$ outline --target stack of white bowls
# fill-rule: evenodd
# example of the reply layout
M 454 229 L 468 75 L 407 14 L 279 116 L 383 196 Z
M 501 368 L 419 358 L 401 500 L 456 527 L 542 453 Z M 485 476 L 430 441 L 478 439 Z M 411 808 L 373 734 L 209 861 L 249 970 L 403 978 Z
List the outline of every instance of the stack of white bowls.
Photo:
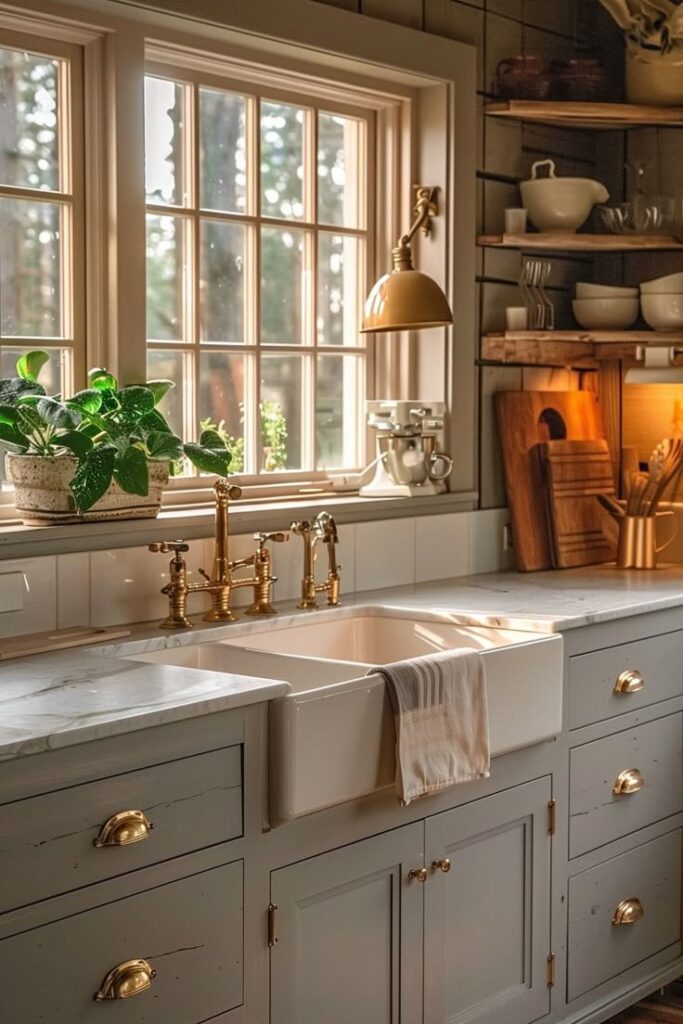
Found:
M 621 330 L 629 328 L 637 319 L 639 312 L 638 288 L 611 286 L 589 283 L 576 283 L 576 297 L 573 301 L 573 312 L 576 319 L 581 326 L 589 330 Z
M 642 315 L 650 327 L 658 331 L 671 331 L 683 329 L 683 271 L 641 283 L 640 287 Z

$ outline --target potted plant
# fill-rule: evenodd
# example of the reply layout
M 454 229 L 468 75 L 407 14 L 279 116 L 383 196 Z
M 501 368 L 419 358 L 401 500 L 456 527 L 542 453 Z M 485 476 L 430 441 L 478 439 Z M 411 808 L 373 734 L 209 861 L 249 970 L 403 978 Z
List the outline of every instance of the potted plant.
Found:
M 626 99 L 633 103 L 667 106 L 683 104 L 683 5 L 680 0 L 600 0 L 601 4 L 612 16 L 624 33 L 626 46 Z
M 88 387 L 65 400 L 60 396 L 48 396 L 37 378 L 49 356 L 37 350 L 19 358 L 16 377 L 0 380 L 0 446 L 6 450 L 6 472 L 15 489 L 15 506 L 24 523 L 31 525 L 122 518 L 156 517 L 169 473 L 185 455 L 200 471 L 223 476 L 227 475 L 232 455 L 221 435 L 215 430 L 203 430 L 198 443 L 185 443 L 175 435 L 157 405 L 175 384 L 165 379 L 120 388 L 114 375 L 100 367 L 89 372 Z

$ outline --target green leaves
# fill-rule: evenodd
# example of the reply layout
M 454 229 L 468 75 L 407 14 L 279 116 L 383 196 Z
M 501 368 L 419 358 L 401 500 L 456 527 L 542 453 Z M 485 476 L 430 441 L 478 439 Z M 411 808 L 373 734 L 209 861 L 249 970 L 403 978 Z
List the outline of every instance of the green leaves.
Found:
M 89 413 L 95 413 L 99 411 L 103 401 L 102 392 L 92 388 L 86 389 L 76 393 L 73 397 L 67 400 L 67 405 Z
M 86 455 L 93 447 L 93 442 L 87 434 L 74 430 L 65 432 L 60 435 L 55 443 L 62 447 L 67 449 L 74 455 L 80 459 Z
M 117 453 L 114 465 L 114 478 L 121 488 L 128 493 L 144 496 L 148 494 L 149 484 L 147 459 L 144 452 L 139 448 L 131 446 Z
M 155 403 L 155 398 L 153 393 L 149 388 L 137 385 L 133 385 L 125 388 L 118 392 L 118 398 L 122 412 L 128 419 L 139 419 L 154 409 Z
M 43 397 L 36 403 L 36 412 L 46 424 L 54 428 L 70 430 L 78 427 L 81 417 L 79 411 L 51 397 Z
M 223 477 L 227 476 L 232 458 L 231 454 L 224 444 L 220 447 L 207 446 L 201 443 L 186 443 L 183 450 L 194 466 L 202 472 L 213 474 Z
M 174 461 L 181 458 L 183 454 L 183 446 L 180 438 L 173 434 L 162 431 L 151 431 L 146 438 L 146 447 L 150 457 L 156 459 L 166 459 L 170 461 Z
M 174 381 L 163 379 L 156 380 L 148 381 L 144 385 L 147 389 L 151 390 L 154 396 L 154 404 L 158 405 L 169 391 L 175 387 Z
M 22 395 L 45 395 L 45 390 L 39 383 L 20 378 L 8 378 L 0 380 L 0 404 L 14 404 Z
M 23 355 L 17 360 L 16 367 L 18 376 L 28 382 L 36 382 L 39 373 L 42 368 L 49 360 L 49 354 L 43 351 L 32 351 Z
M 116 377 L 104 368 L 95 368 L 89 372 L 88 377 L 90 388 L 100 391 L 115 391 L 118 387 L 118 383 Z
M 78 511 L 83 512 L 92 507 L 106 492 L 112 480 L 117 453 L 116 449 L 108 446 L 93 448 L 81 459 L 76 473 L 70 484 L 70 488 Z
M 16 426 L 0 421 L 0 444 L 11 452 L 17 454 L 22 454 L 26 452 L 30 444 L 29 440 Z

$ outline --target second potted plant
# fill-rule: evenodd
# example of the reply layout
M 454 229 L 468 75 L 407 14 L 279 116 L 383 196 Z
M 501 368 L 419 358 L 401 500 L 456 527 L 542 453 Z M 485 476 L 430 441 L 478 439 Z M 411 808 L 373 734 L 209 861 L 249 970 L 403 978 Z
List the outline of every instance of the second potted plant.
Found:
M 174 464 L 186 456 L 200 471 L 226 477 L 231 463 L 231 453 L 221 435 L 215 430 L 203 430 L 198 443 L 185 443 L 175 435 L 157 405 L 174 385 L 172 381 L 158 380 L 120 388 L 115 377 L 104 368 L 90 371 L 87 388 L 68 399 L 47 395 L 37 376 L 49 357 L 45 352 L 29 352 L 17 361 L 17 377 L 0 380 L 0 446 L 6 449 L 7 474 L 15 489 L 15 506 L 24 523 L 36 525 L 120 518 L 148 518 L 158 515 L 162 493 Z

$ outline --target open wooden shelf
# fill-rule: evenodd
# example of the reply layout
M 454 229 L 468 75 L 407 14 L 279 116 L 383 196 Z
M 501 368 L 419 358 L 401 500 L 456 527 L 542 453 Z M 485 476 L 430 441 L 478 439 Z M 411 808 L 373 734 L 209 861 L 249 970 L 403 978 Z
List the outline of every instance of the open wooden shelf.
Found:
M 657 332 L 650 330 L 607 331 L 603 330 L 591 331 L 578 329 L 567 331 L 511 331 L 488 334 L 482 338 L 481 361 L 491 363 L 538 366 L 552 366 L 582 368 L 595 368 L 601 361 L 614 360 L 637 361 L 636 347 L 654 344 L 683 347 L 683 331 Z M 676 362 L 683 362 L 683 357 L 677 357 Z
M 647 235 L 593 234 L 571 234 L 551 232 L 514 235 L 504 234 L 479 236 L 477 242 L 479 246 L 532 250 L 590 252 L 674 251 L 683 249 L 683 243 L 672 236 Z
M 616 103 L 557 101 L 503 100 L 486 103 L 485 112 L 491 116 L 534 122 L 563 127 L 572 127 L 588 129 L 627 129 L 653 125 L 664 126 L 683 126 L 683 107 L 661 107 Z

